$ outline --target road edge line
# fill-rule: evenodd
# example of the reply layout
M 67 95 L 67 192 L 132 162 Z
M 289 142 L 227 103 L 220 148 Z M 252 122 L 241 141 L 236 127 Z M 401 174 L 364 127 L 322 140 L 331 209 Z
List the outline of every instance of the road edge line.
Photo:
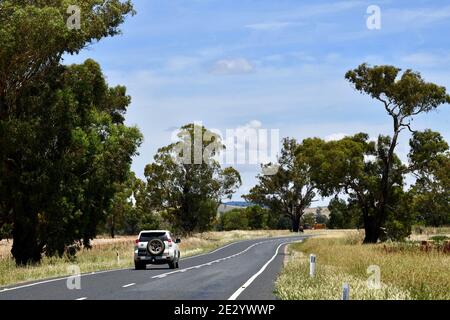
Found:
M 270 263 L 275 259 L 278 254 L 279 250 L 282 246 L 291 243 L 304 241 L 302 240 L 298 241 L 294 241 L 284 242 L 279 245 L 276 250 L 274 255 L 263 265 L 260 270 L 251 277 L 240 287 L 226 300 L 236 300 L 239 296 L 259 275 L 263 273 Z

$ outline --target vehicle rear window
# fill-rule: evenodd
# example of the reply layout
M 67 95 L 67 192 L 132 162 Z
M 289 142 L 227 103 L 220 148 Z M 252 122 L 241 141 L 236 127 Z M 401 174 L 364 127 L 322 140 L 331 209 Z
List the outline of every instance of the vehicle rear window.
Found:
M 140 235 L 139 241 L 144 241 L 144 242 L 154 238 L 159 238 L 163 240 L 168 240 L 165 232 L 145 232 Z

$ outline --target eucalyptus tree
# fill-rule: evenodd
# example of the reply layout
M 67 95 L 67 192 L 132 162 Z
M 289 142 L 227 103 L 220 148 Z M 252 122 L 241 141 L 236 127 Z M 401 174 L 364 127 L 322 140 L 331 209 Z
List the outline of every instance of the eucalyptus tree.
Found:
M 283 215 L 289 218 L 294 232 L 299 232 L 300 220 L 304 213 L 304 210 L 310 206 L 315 196 L 315 185 L 311 179 L 310 170 L 311 169 L 305 153 L 298 153 L 299 145 L 295 139 L 289 138 L 284 138 L 282 148 L 276 164 L 270 163 L 262 166 L 263 172 L 265 168 L 272 168 L 275 164 L 278 169 L 275 174 L 267 175 L 262 173 L 257 176 L 257 183 L 244 198 L 249 201 L 268 208 L 273 212 Z
M 409 155 L 410 169 L 416 179 L 410 191 L 413 196 L 414 209 L 419 221 L 432 226 L 440 226 L 450 224 L 450 153 L 448 144 L 444 139 L 440 133 L 429 130 L 415 132 L 410 140 L 410 151 Z
M 96 233 L 97 225 L 104 217 L 114 192 L 113 183 L 122 181 L 129 170 L 131 160 L 141 139 L 139 131 L 135 128 L 128 128 L 123 123 L 123 116 L 130 100 L 124 87 L 108 88 L 98 64 L 88 60 L 83 65 L 66 67 L 61 64 L 63 54 L 76 54 L 87 46 L 105 37 L 120 33 L 119 26 L 127 16 L 134 13 L 131 2 L 115 0 L 35 0 L 0 1 L 0 118 L 0 228 L 6 224 L 12 225 L 13 246 L 12 253 L 18 264 L 40 261 L 42 252 L 49 254 L 62 254 L 66 246 L 78 240 L 87 246 Z M 67 21 L 70 15 L 68 11 L 70 5 L 77 5 L 81 11 L 80 29 L 68 28 Z
M 442 104 L 450 103 L 450 96 L 446 93 L 446 88 L 424 80 L 420 74 L 409 69 L 400 74 L 401 69 L 387 65 L 370 67 L 365 63 L 355 69 L 347 72 L 345 77 L 354 87 L 358 91 L 367 95 L 380 102 L 392 121 L 392 136 L 378 137 L 378 157 L 381 167 L 379 186 L 380 192 L 376 194 L 375 209 L 373 214 L 369 215 L 365 221 L 366 229 L 366 242 L 375 242 L 379 239 L 381 230 L 389 214 L 391 201 L 393 196 L 391 186 L 395 184 L 396 173 L 394 167 L 397 161 L 395 151 L 400 133 L 406 129 L 413 131 L 412 122 L 416 116 L 434 111 Z
M 230 198 L 241 184 L 240 174 L 232 167 L 222 168 L 216 157 L 224 148 L 220 136 L 212 132 L 203 126 L 195 124 L 188 124 L 180 128 L 178 135 L 179 141 L 173 143 L 159 149 L 154 158 L 154 162 L 147 165 L 145 169 L 145 174 L 147 181 L 147 194 L 154 210 L 162 213 L 167 220 L 172 223 L 174 227 L 182 232 L 190 233 L 196 231 L 204 231 L 210 229 L 217 216 L 217 208 L 223 198 Z

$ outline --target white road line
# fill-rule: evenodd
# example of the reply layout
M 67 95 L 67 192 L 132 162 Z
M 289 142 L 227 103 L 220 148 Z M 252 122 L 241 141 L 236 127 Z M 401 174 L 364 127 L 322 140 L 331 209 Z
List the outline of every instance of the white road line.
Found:
M 13 287 L 9 288 L 5 288 L 2 290 L 0 290 L 0 294 L 6 292 L 24 288 L 26 288 L 42 284 L 44 284 L 68 279 L 73 277 L 73 275 L 69 276 L 67 276 L 59 278 L 51 279 L 37 282 L 29 284 Z M 80 274 L 81 277 L 95 275 L 105 273 L 125 270 L 123 269 L 115 269 L 111 270 L 108 270 L 95 272 L 89 273 Z
M 269 261 L 268 260 L 261 269 L 251 277 L 238 289 L 227 299 L 229 300 L 236 300 L 237 297 L 255 280 L 267 267 L 276 257 L 281 246 L 282 246 L 290 242 L 285 242 L 280 244 L 277 248 L 275 253 L 271 258 Z M 291 242 L 295 242 L 296 241 L 291 241 Z
M 129 283 L 131 284 L 123 285 L 122 288 L 126 288 L 134 285 L 137 283 Z
M 38 285 L 55 282 L 57 281 L 66 280 L 69 278 L 73 277 L 73 275 L 69 276 L 67 276 L 36 282 L 30 284 L 22 285 L 17 286 L 8 288 L 4 288 L 0 290 L 0 294 L 3 293 L 14 290 L 26 288 Z M 241 241 L 237 241 L 216 249 L 213 251 L 205 253 L 199 255 L 195 255 L 184 258 L 181 258 L 182 261 L 193 258 L 211 254 L 221 250 L 232 245 L 240 243 L 246 241 L 251 241 L 249 240 L 245 240 Z M 98 275 L 96 274 L 107 273 L 117 271 L 129 270 L 131 268 L 122 268 L 118 269 L 108 270 L 93 272 L 86 273 L 79 275 L 81 276 Z
M 204 266 L 208 266 L 212 265 L 212 264 L 220 261 L 225 258 L 223 258 L 215 260 L 206 263 L 179 270 L 174 271 L 165 273 L 160 275 L 154 276 L 151 278 L 163 278 L 169 275 L 177 273 L 181 273 L 187 271 L 187 270 L 196 269 L 200 268 Z M 253 247 L 262 243 L 270 242 L 267 239 L 266 241 L 262 241 L 251 245 L 239 253 L 243 253 L 247 251 Z M 235 255 L 233 255 L 226 257 L 227 258 L 231 258 L 237 256 L 238 254 L 233 254 Z
M 80 298 L 74 299 L 80 301 L 82 300 L 86 300 L 88 298 L 86 297 L 82 297 Z
M 218 248 L 210 252 L 203 253 L 198 255 L 194 255 L 179 259 L 182 261 L 187 260 L 193 258 L 202 256 L 212 254 L 228 247 L 235 244 L 241 243 L 247 241 L 251 241 L 249 240 L 245 240 L 241 241 L 236 241 L 228 244 L 224 246 Z
M 16 286 L 14 287 L 4 288 L 0 290 L 0 294 L 10 291 L 31 287 L 43 284 L 50 283 L 63 280 L 67 280 L 69 278 L 73 277 L 73 275 L 69 275 L 71 276 L 67 276 L 46 280 L 40 281 L 28 284 Z M 223 249 L 236 244 L 248 241 L 251 241 L 251 239 L 247 240 L 237 241 L 216 249 L 210 252 L 204 253 L 199 255 L 195 255 L 179 259 L 183 261 L 189 259 L 206 255 L 212 254 Z M 86 276 L 94 275 L 111 272 L 127 270 L 132 270 L 129 268 L 119 268 L 121 269 L 116 269 L 100 271 L 80 274 L 81 277 Z M 271 239 L 273 241 L 277 239 Z
M 224 259 L 232 258 L 240 255 L 246 252 L 255 246 L 265 243 L 273 241 L 274 240 L 263 240 L 265 241 L 258 242 L 251 245 L 242 251 L 232 255 L 202 264 L 170 272 L 168 272 L 158 275 L 151 277 L 153 279 L 160 279 L 172 274 L 186 272 L 187 270 L 196 269 L 206 266 L 210 266 L 215 263 L 219 262 L 224 261 Z

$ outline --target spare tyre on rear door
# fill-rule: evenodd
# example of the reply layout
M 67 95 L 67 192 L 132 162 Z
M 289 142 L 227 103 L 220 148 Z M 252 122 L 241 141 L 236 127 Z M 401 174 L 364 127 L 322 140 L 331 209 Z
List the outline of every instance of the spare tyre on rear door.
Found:
M 164 252 L 165 248 L 165 245 L 163 240 L 159 238 L 154 238 L 150 240 L 149 240 L 147 244 L 147 249 L 150 255 L 160 255 Z

